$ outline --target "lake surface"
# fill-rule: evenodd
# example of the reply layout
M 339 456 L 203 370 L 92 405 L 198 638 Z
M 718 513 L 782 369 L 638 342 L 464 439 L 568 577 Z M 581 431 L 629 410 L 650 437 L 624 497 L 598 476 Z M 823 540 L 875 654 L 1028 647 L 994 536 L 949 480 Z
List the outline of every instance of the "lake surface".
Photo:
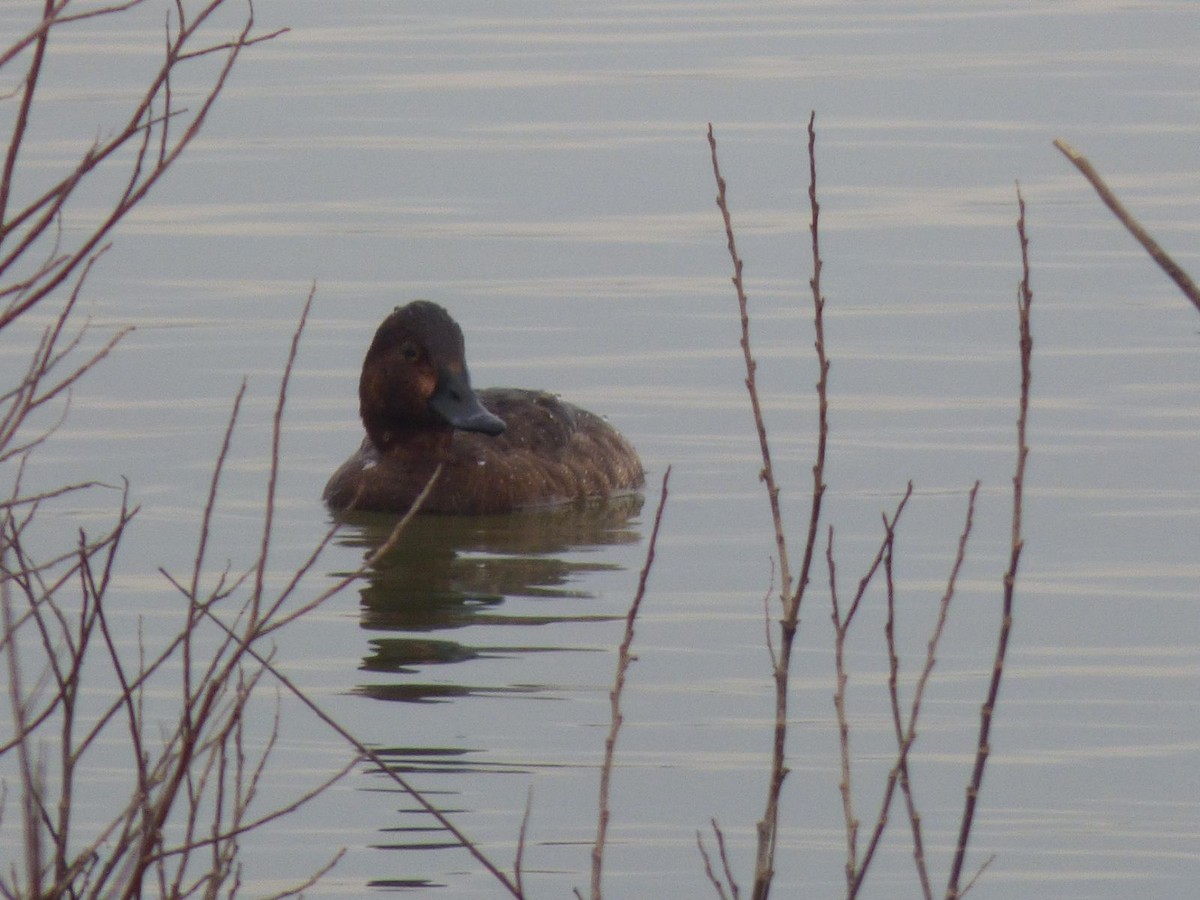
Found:
M 250 384 L 214 535 L 213 567 L 248 565 L 258 541 L 273 402 L 291 334 L 311 285 L 317 292 L 288 399 L 271 579 L 281 585 L 331 524 L 319 496 L 326 477 L 358 443 L 357 369 L 374 328 L 392 306 L 420 296 L 445 304 L 464 327 L 474 383 L 546 387 L 608 416 L 637 446 L 649 471 L 645 504 L 471 521 L 419 520 L 386 564 L 278 636 L 278 664 L 439 804 L 502 865 L 509 866 L 530 791 L 526 886 L 534 897 L 585 889 L 616 652 L 666 466 L 674 467 L 658 551 L 637 633 L 613 788 L 608 896 L 710 896 L 695 838 L 719 820 L 745 892 L 764 795 L 773 702 L 762 614 L 774 547 L 738 339 L 738 317 L 704 129 L 713 122 L 746 273 L 759 375 L 796 558 L 806 520 L 815 432 L 805 123 L 816 112 L 831 404 L 827 504 L 843 597 L 853 591 L 908 480 L 916 486 L 896 546 L 904 672 L 918 672 L 975 479 L 982 482 L 976 522 L 911 764 L 935 885 L 944 885 L 993 652 L 1008 548 L 1018 374 L 1015 298 L 1020 272 L 1015 181 L 1029 204 L 1035 352 L 1025 533 L 1014 633 L 970 859 L 995 857 L 971 895 L 980 899 L 1186 897 L 1200 877 L 1200 319 L 1050 143 L 1061 136 L 1088 155 L 1147 228 L 1194 275 L 1200 272 L 1200 17 L 1193 2 L 779 3 L 328 3 L 258 0 L 259 26 L 293 30 L 246 53 L 199 141 L 118 234 L 81 301 L 98 333 L 136 325 L 119 351 L 75 391 L 70 418 L 27 476 L 39 483 L 128 477 L 140 507 L 119 568 L 122 614 L 153 638 L 176 625 L 179 601 L 157 570 L 187 572 L 219 439 L 241 379 Z M 255 896 L 348 849 L 314 897 L 410 888 L 423 897 L 500 897 L 500 888 L 386 780 L 365 765 L 307 808 L 245 841 L 247 893 Z M 819 566 L 801 620 L 776 894 L 840 895 L 843 853 L 827 571 Z M 124 28 L 99 20 L 52 46 L 49 99 L 28 165 L 46 174 L 114 122 L 162 44 L 159 7 Z M 871 819 L 892 756 L 881 593 L 872 592 L 849 648 L 858 811 Z M 269 793 L 281 803 L 345 763 L 350 749 L 287 697 Z M 347 524 L 305 584 L 302 602 L 358 566 L 387 523 Z M 919 895 L 900 806 L 865 897 Z

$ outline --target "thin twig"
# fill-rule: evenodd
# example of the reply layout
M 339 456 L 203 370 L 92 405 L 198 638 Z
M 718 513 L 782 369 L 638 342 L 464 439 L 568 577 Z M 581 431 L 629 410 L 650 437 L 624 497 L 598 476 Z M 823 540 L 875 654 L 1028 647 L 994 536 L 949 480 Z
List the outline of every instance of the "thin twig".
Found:
M 786 600 L 791 591 L 791 575 L 779 496 L 780 490 L 775 480 L 766 428 L 758 393 L 756 377 L 757 363 L 753 355 L 750 340 L 748 302 L 743 279 L 743 262 L 737 250 L 735 235 L 726 195 L 726 183 L 720 172 L 717 154 L 717 146 L 712 124 L 708 123 L 708 134 L 713 170 L 718 190 L 716 201 L 724 222 L 727 245 L 733 268 L 732 282 L 738 302 L 741 332 L 740 345 L 742 349 L 746 371 L 745 382 L 749 395 L 763 462 L 760 478 L 766 485 L 771 510 L 780 569 L 780 595 Z
M 819 372 L 816 388 L 818 404 L 818 429 L 808 527 L 800 571 L 794 582 L 788 559 L 779 498 L 756 383 L 756 362 L 750 349 L 747 304 L 743 280 L 743 263 L 737 251 L 726 195 L 726 185 L 720 171 L 712 125 L 707 129 L 714 175 L 718 190 L 717 202 L 724 222 L 742 325 L 742 346 L 747 373 L 746 382 L 758 432 L 763 463 L 760 478 L 766 483 L 775 531 L 777 553 L 779 557 L 782 610 L 779 647 L 772 647 L 772 672 L 775 689 L 775 708 L 770 777 L 764 814 L 757 824 L 757 845 L 754 868 L 753 900 L 767 900 L 774 872 L 780 797 L 787 773 L 786 758 L 790 661 L 801 609 L 818 540 L 825 484 L 824 471 L 828 435 L 827 394 L 829 362 L 825 352 L 819 232 L 820 205 L 816 195 L 815 112 L 808 121 L 810 228 L 813 270 L 809 283 L 813 297 L 816 352 Z
M 1117 198 L 1088 160 L 1063 139 L 1055 139 L 1054 145 L 1081 173 L 1095 189 L 1099 197 L 1167 275 L 1173 280 L 1187 298 L 1200 310 L 1200 290 L 1192 279 L 1148 233 Z
M 298 325 L 294 330 L 280 383 L 272 424 L 271 460 L 268 474 L 260 551 L 256 567 L 250 616 L 252 624 L 258 621 L 273 527 L 282 434 L 282 422 L 288 389 L 299 348 L 300 339 L 312 307 L 316 287 L 315 282 L 311 287 L 302 308 Z
M 1030 316 L 1033 294 L 1031 288 L 1024 199 L 1017 187 L 1019 214 L 1017 226 L 1022 262 L 1022 278 L 1018 286 L 1017 297 L 1021 378 L 1017 422 L 1017 455 L 1013 484 L 1009 565 L 1003 577 L 1002 616 L 997 638 L 997 645 L 987 695 L 981 710 L 974 766 L 967 789 L 953 861 L 947 884 L 945 900 L 956 900 L 962 895 L 959 886 L 982 780 L 991 749 L 989 735 L 998 698 L 1012 625 L 1016 578 L 1024 542 L 1022 528 L 1024 480 L 1029 448 L 1027 442 L 1027 426 L 1031 381 L 1032 348 L 1033 344 Z
M 869 867 L 887 819 L 891 793 L 888 789 L 866 850 L 860 860 L 857 839 L 861 823 L 854 811 L 850 743 L 850 722 L 846 702 L 846 692 L 849 676 L 845 662 L 845 645 L 849 630 L 865 595 L 881 566 L 886 564 L 894 544 L 896 526 L 912 495 L 913 487 L 911 480 L 890 519 L 883 514 L 884 536 L 866 572 L 860 579 L 854 598 L 843 616 L 838 598 L 833 548 L 833 528 L 829 527 L 826 556 L 830 582 L 832 615 L 835 632 L 835 682 L 834 705 L 838 723 L 841 770 L 839 789 L 842 799 L 847 851 L 844 873 L 847 884 L 847 897 L 852 898 Z
M 196 110 L 169 150 L 136 183 L 132 182 L 114 206 L 74 249 L 55 256 L 25 281 L 0 288 L 0 296 L 18 295 L 0 317 L 0 330 L 50 295 L 85 260 L 91 256 L 117 224 L 144 199 L 153 185 L 166 173 L 200 131 L 207 116 L 225 86 L 242 49 L 277 35 L 252 36 L 253 5 L 244 27 L 235 39 L 199 50 L 189 50 L 201 28 L 227 0 L 209 0 L 188 22 L 180 21 L 161 66 L 123 126 L 104 142 L 97 142 L 61 180 L 11 216 L 4 216 L 0 243 L 18 227 L 27 229 L 0 259 L 0 274 L 17 260 L 22 258 L 59 218 L 67 200 L 85 177 L 132 141 L 142 137 L 160 121 L 150 114 L 156 98 L 163 90 L 174 68 L 193 56 L 220 50 L 226 56 Z M 6 157 L 13 160 L 24 130 L 22 125 L 15 133 Z M 6 170 L 0 181 L 0 195 L 11 189 L 11 172 Z M 48 27 L 36 40 L 44 42 Z
M 960 898 L 965 896 L 974 886 L 996 858 L 995 854 L 990 854 L 984 861 L 963 887 L 959 893 Z
M 618 658 L 613 687 L 610 692 L 610 727 L 605 742 L 604 756 L 600 771 L 597 833 L 591 856 L 591 900 L 601 900 L 603 864 L 608 825 L 610 820 L 609 791 L 614 763 L 616 744 L 623 720 L 620 703 L 629 667 L 636 658 L 630 652 L 635 634 L 635 624 L 644 596 L 649 575 L 653 565 L 658 535 L 668 495 L 668 486 L 671 469 L 669 465 L 663 475 L 659 500 L 643 566 L 639 578 L 636 592 L 626 615 L 624 635 L 618 651 Z
M 190 596 L 186 587 L 163 570 L 164 575 L 190 602 L 198 604 L 199 611 L 222 630 L 241 653 L 253 659 L 275 678 L 282 686 L 361 755 L 372 762 L 381 774 L 389 778 L 407 793 L 492 875 L 509 894 L 518 900 L 524 896 L 513 880 L 485 855 L 480 847 L 455 825 L 451 819 L 397 772 L 374 750 L 367 746 L 322 708 L 287 676 L 252 646 L 250 641 L 258 639 L 254 635 L 244 636 L 235 632 L 215 614 L 211 604 L 204 603 Z M 396 545 L 408 524 L 432 489 L 441 470 L 439 465 L 408 512 L 396 524 L 388 538 L 354 571 L 341 578 L 320 597 L 327 599 L 367 572 Z
M 739 900 L 740 892 L 739 886 L 734 878 L 724 834 L 714 817 L 710 822 L 717 840 L 719 853 L 726 882 L 729 887 L 733 900 Z
M 51 14 L 45 14 L 36 26 L 22 38 L 13 42 L 7 50 L 0 54 L 0 68 L 2 68 L 27 47 L 49 32 L 52 28 L 65 24 L 124 11 L 135 6 L 143 4 L 147 0 L 130 0 L 92 9 L 79 13 L 68 15 L 61 12 L 70 4 L 71 0 L 57 0 Z
M 928 898 L 933 896 L 924 849 L 924 841 L 921 819 L 915 800 L 908 768 L 908 757 L 916 739 L 917 725 L 925 690 L 936 663 L 937 649 L 947 621 L 950 607 L 955 593 L 958 576 L 965 559 L 967 543 L 973 529 L 974 511 L 980 483 L 976 480 L 969 494 L 965 523 L 960 534 L 956 556 L 939 607 L 938 617 L 928 643 L 925 664 L 917 681 L 910 707 L 907 726 L 902 729 L 899 711 L 899 698 L 894 685 L 891 690 L 894 723 L 899 751 L 893 778 L 897 778 L 905 797 L 913 843 L 913 855 L 924 896 Z
M 8 221 L 7 209 L 17 160 L 27 130 L 29 117 L 36 93 L 49 36 L 49 27 L 48 23 L 33 39 L 34 51 L 22 85 L 21 99 L 13 126 L 11 139 L 7 148 L 0 177 L 0 241 L 7 230 L 4 223 Z M 43 24 L 52 18 L 54 10 L 52 2 L 48 1 L 44 3 Z
M 697 830 L 696 837 L 697 846 L 703 861 L 706 876 L 716 892 L 719 900 L 729 900 L 728 896 L 721 881 L 717 876 L 713 868 L 711 859 L 707 850 L 704 844 L 701 832 Z

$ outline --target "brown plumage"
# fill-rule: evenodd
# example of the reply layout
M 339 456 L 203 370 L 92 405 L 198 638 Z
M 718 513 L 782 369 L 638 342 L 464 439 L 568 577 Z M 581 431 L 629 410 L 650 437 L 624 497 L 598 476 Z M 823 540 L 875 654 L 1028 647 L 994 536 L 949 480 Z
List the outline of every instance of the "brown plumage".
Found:
M 416 301 L 397 309 L 380 325 L 364 360 L 360 384 L 360 412 L 367 434 L 360 448 L 333 474 L 324 491 L 324 500 L 332 509 L 406 512 L 440 462 L 444 469 L 422 509 L 427 512 L 469 514 L 497 513 L 627 493 L 643 486 L 643 468 L 632 446 L 604 419 L 545 392 L 510 388 L 471 390 L 461 329 L 443 308 L 429 301 Z

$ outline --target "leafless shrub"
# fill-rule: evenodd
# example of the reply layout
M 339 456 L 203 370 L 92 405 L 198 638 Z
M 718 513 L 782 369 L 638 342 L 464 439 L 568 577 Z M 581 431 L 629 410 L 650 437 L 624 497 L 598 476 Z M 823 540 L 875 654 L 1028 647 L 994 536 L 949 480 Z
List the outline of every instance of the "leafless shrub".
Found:
M 271 535 L 282 407 L 303 321 L 296 331 L 276 406 L 273 454 L 259 554 L 244 573 L 222 572 L 211 585 L 203 579 L 209 530 L 243 392 L 238 393 L 218 454 L 190 576 L 172 580 L 184 599 L 177 634 L 159 647 L 131 638 L 110 615 L 114 562 L 136 510 L 123 489 L 111 524 L 97 533 L 80 527 L 72 543 L 48 547 L 36 526 L 62 497 L 105 489 L 86 480 L 26 490 L 26 465 L 67 414 L 71 389 L 116 347 L 126 332 L 119 331 L 92 346 L 87 324 L 74 322 L 78 299 L 114 228 L 148 193 L 194 139 L 244 49 L 279 33 L 255 34 L 252 6 L 234 33 L 219 33 L 214 19 L 227 0 L 169 4 L 163 59 L 124 120 L 45 185 L 34 183 L 20 164 L 53 38 L 87 18 L 122 16 L 145 0 L 82 8 L 68 0 L 46 0 L 35 24 L 0 53 L 0 73 L 15 72 L 15 85 L 3 100 L 16 106 L 0 173 L 0 332 L 31 347 L 27 360 L 0 395 L 0 466 L 7 476 L 0 505 L 0 653 L 4 654 L 6 723 L 0 753 L 10 775 L 0 811 L 22 839 L 7 846 L 0 875 L 3 896 L 135 897 L 150 893 L 166 897 L 235 895 L 242 884 L 238 838 L 296 807 L 347 772 L 355 760 L 279 808 L 262 810 L 259 792 L 277 732 L 271 715 L 257 716 L 265 665 L 248 651 L 289 619 L 280 609 L 312 561 L 276 596 L 269 596 L 263 578 Z M 118 193 L 100 220 L 82 227 L 72 220 L 72 200 L 102 167 L 125 166 Z M 107 818 L 78 812 L 100 756 L 128 776 L 124 801 L 109 804 Z M 179 105 L 177 86 L 200 56 L 217 62 L 207 82 L 189 88 L 192 106 Z M 164 687 L 178 697 L 175 717 L 163 719 L 150 693 Z M 82 696 L 97 683 L 114 685 L 110 700 Z M 228 632 L 210 628 L 218 614 L 234 624 Z M 308 887 L 340 854 L 294 887 Z
M 898 785 L 904 798 L 912 836 L 914 861 L 923 896 L 932 900 L 933 892 L 922 832 L 922 822 L 908 766 L 923 698 L 949 611 L 972 527 L 978 482 L 969 491 L 967 516 L 914 692 L 906 712 L 898 691 L 901 652 L 895 641 L 896 587 L 892 572 L 896 527 L 914 489 L 910 482 L 893 514 L 883 516 L 884 537 L 848 606 L 839 599 L 833 528 L 827 527 L 826 553 L 835 637 L 835 705 L 840 747 L 840 781 L 846 842 L 846 897 L 857 897 L 882 838 Z M 746 368 L 746 381 L 762 455 L 761 479 L 765 484 L 773 522 L 780 583 L 778 634 L 767 631 L 775 694 L 775 709 L 769 783 L 764 813 L 759 821 L 751 898 L 767 900 L 774 877 L 779 808 L 786 768 L 791 653 L 821 529 L 828 422 L 828 358 L 825 345 L 819 235 L 820 206 L 816 195 L 815 116 L 810 118 L 808 128 L 810 227 L 813 274 L 810 280 L 817 363 L 817 437 L 807 525 L 804 532 L 802 561 L 794 586 L 787 537 L 756 380 L 757 365 L 751 349 L 749 307 L 724 179 L 720 171 L 712 125 L 708 131 L 718 206 L 723 217 L 741 323 L 741 342 Z M 865 846 L 859 845 L 862 822 L 855 808 L 851 742 L 852 719 L 846 707 L 847 668 L 844 651 L 847 636 L 869 585 L 883 572 L 887 610 L 885 633 L 889 663 L 888 691 L 897 748 Z M 1020 213 L 1018 225 L 1023 274 L 1018 290 L 1019 354 L 1021 373 L 1017 430 L 1017 462 L 1013 479 L 1012 532 L 1009 566 L 1003 577 L 1002 608 L 991 678 L 982 711 L 975 756 L 945 892 L 947 900 L 961 896 L 971 885 L 959 886 L 990 746 L 990 734 L 1012 626 L 1016 578 L 1023 541 L 1021 528 L 1032 351 L 1029 314 L 1032 302 L 1024 203 L 1018 191 Z M 737 885 L 729 871 L 722 843 L 723 876 L 718 878 L 701 841 L 706 871 L 719 897 L 737 896 Z

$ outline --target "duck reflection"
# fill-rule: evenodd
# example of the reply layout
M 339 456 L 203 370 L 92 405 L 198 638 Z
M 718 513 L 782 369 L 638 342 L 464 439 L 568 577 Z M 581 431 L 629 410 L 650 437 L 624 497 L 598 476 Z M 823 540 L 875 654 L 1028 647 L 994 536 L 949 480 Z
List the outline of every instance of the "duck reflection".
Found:
M 396 546 L 371 567 L 361 592 L 361 626 L 380 635 L 369 639 L 371 651 L 362 661 L 363 671 L 413 676 L 430 667 L 490 657 L 512 656 L 566 649 L 543 644 L 520 646 L 479 646 L 448 638 L 445 634 L 471 625 L 540 626 L 566 622 L 603 621 L 620 616 L 577 612 L 575 604 L 555 604 L 544 612 L 512 608 L 517 599 L 587 599 L 593 595 L 579 588 L 583 573 L 623 568 L 615 564 L 580 558 L 600 546 L 637 543 L 642 496 L 632 495 L 598 503 L 557 507 L 498 516 L 417 516 L 407 525 Z M 436 702 L 469 695 L 537 692 L 540 688 L 528 685 L 467 685 L 450 682 L 429 683 L 407 678 L 400 681 L 377 681 L 359 686 L 358 692 L 383 701 Z M 396 517 L 361 513 L 345 515 L 341 542 L 372 554 L 389 538 Z

